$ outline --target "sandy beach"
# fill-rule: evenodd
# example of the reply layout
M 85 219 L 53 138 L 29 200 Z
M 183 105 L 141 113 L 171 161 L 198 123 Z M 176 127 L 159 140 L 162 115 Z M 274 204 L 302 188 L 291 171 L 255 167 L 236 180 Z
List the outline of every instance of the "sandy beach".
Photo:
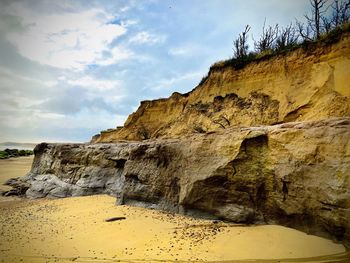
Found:
M 306 234 L 296 230 L 274 225 L 264 226 L 243 226 L 227 223 L 195 219 L 179 215 L 174 215 L 158 211 L 135 207 L 121 206 L 115 206 L 115 198 L 104 195 L 80 197 L 50 200 L 46 199 L 36 200 L 19 199 L 10 201 L 0 200 L 0 262 L 157 262 L 193 262 L 197 261 L 218 262 L 240 262 L 248 260 L 254 262 L 348 262 L 349 258 L 345 253 L 344 247 L 329 240 Z M 0 161 L 0 173 L 1 183 L 9 178 L 24 175 L 30 168 L 32 157 L 4 160 Z M 104 221 L 113 217 L 125 217 L 124 220 L 109 222 Z
M 23 176 L 27 173 L 29 172 L 33 160 L 33 156 L 28 156 L 26 157 L 22 157 L 5 159 L 1 159 L 0 162 L 0 190 L 7 190 L 11 189 L 11 187 L 3 185 L 5 181 L 11 178 Z
M 25 157 L 21 157 L 5 159 L 1 159 L 0 162 L 0 192 L 9 190 L 12 188 L 9 186 L 3 184 L 9 179 L 12 178 L 20 177 L 25 175 L 30 171 L 31 165 L 33 161 L 34 156 L 27 156 Z M 12 196 L 10 197 L 4 197 L 0 195 L 0 202 L 2 203 L 4 202 L 21 201 L 21 199 L 17 197 Z

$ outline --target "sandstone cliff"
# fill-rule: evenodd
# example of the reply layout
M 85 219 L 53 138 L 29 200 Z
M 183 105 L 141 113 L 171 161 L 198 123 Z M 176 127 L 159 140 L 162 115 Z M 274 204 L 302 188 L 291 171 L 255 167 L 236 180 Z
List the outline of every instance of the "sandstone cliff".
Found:
M 246 223 L 276 223 L 335 238 L 350 246 L 350 35 L 345 33 L 337 43 L 315 46 L 311 49 L 299 49 L 289 53 L 251 63 L 238 70 L 220 63 L 213 65 L 207 77 L 194 90 L 187 94 L 174 93 L 170 98 L 143 102 L 137 111 L 130 115 L 124 126 L 104 132 L 93 138 L 93 144 L 40 144 L 35 149 L 35 157 L 31 172 L 26 177 L 8 182 L 31 198 L 48 197 L 52 198 L 103 193 L 115 195 L 118 202 L 155 208 L 169 211 Z
M 268 126 L 241 128 L 229 128 L 214 134 L 199 134 L 180 139 L 151 140 L 144 142 L 127 142 L 115 144 L 40 144 L 35 149 L 35 158 L 31 172 L 20 181 L 30 183 L 26 195 L 31 198 L 48 197 L 52 198 L 103 193 L 115 195 L 119 203 L 137 205 L 193 215 L 210 217 L 245 223 L 276 223 L 300 229 L 308 232 L 335 238 L 349 245 L 350 239 L 350 118 L 337 118 L 326 121 L 298 122 Z
M 329 45 L 321 44 L 307 48 L 300 48 L 290 53 L 251 63 L 242 69 L 238 70 L 219 62 L 212 66 L 206 79 L 192 91 L 187 94 L 174 93 L 170 98 L 151 101 L 143 101 L 137 111 L 129 116 L 124 126 L 117 129 L 110 129 L 93 138 L 92 142 L 114 142 L 120 140 L 141 140 L 151 138 L 173 138 L 196 132 L 211 132 L 234 126 L 268 125 L 292 121 L 320 120 L 332 117 L 350 116 L 350 34 L 344 34 L 339 42 Z

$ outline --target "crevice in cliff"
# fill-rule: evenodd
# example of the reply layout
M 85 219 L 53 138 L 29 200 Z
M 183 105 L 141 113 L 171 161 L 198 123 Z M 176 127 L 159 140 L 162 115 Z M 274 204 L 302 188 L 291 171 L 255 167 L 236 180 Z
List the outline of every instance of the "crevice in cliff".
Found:
M 118 159 L 113 161 L 115 161 L 115 168 L 122 169 L 125 167 L 125 163 L 128 161 L 125 159 Z
M 307 104 L 305 104 L 292 111 L 291 111 L 284 117 L 283 122 L 293 122 L 298 120 L 311 106 L 308 102 Z
M 282 180 L 282 187 L 283 197 L 283 201 L 286 201 L 288 194 L 288 190 L 289 192 L 288 187 L 288 183 L 290 183 L 284 180 Z

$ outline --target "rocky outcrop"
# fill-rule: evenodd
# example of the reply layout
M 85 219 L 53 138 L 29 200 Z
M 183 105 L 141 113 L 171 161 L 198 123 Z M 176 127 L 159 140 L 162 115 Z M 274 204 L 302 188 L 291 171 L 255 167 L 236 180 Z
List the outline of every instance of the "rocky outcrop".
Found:
M 242 223 L 275 223 L 334 238 L 350 245 L 350 33 L 344 33 L 336 43 L 326 44 L 318 42 L 310 49 L 300 48 L 289 53 L 253 62 L 240 69 L 236 69 L 221 62 L 214 64 L 208 74 L 195 89 L 186 94 L 174 93 L 170 98 L 142 102 L 138 110 L 129 116 L 124 126 L 104 131 L 93 137 L 91 144 L 40 144 L 34 149 L 35 157 L 31 171 L 26 177 L 10 181 L 15 188 L 10 194 L 25 194 L 30 198 L 54 198 L 105 193 L 116 196 L 119 204 L 138 205 L 197 216 L 216 218 Z
M 205 216 L 243 223 L 257 223 L 261 222 L 282 224 L 309 232 L 333 237 L 350 245 L 350 118 L 334 118 L 329 120 L 305 122 L 294 122 L 269 126 L 259 126 L 244 128 L 227 128 L 217 132 L 192 135 L 184 138 L 148 140 L 141 142 L 121 142 L 114 144 L 50 144 L 42 143 L 35 148 L 35 157 L 32 169 L 25 179 L 31 185 L 25 194 L 30 198 L 49 197 L 59 197 L 105 193 L 116 195 L 119 203 L 138 205 L 193 215 Z
M 25 178 L 19 177 L 15 178 L 12 178 L 8 180 L 3 184 L 12 187 L 12 189 L 6 191 L 2 191 L 1 190 L 0 195 L 5 196 L 21 196 L 25 195 L 26 191 L 28 190 L 30 186 L 30 182 Z
M 238 127 L 274 124 L 295 121 L 323 120 L 332 117 L 350 117 L 350 33 L 344 33 L 338 42 L 331 44 L 320 43 L 306 48 L 300 48 L 294 51 L 251 63 L 240 69 L 236 69 L 221 62 L 214 64 L 211 68 L 206 78 L 193 90 L 186 94 L 174 93 L 170 98 L 150 101 L 143 101 L 137 111 L 130 115 L 123 127 L 107 130 L 98 135 L 93 137 L 92 142 L 116 142 L 120 140 L 142 140 L 152 138 L 176 138 L 194 133 L 200 133 L 217 131 L 232 127 Z

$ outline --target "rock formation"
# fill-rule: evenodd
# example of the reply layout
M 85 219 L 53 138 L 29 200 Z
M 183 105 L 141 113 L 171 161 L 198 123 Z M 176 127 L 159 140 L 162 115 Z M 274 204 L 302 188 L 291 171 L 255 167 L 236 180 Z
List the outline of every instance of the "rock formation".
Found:
M 239 70 L 235 69 L 231 66 L 226 66 L 219 62 L 212 66 L 206 78 L 192 91 L 186 94 L 174 93 L 170 98 L 151 101 L 143 101 L 137 111 L 129 116 L 124 126 L 102 132 L 93 138 L 92 142 L 115 142 L 119 140 L 140 140 L 152 138 L 170 138 L 179 137 L 196 132 L 211 132 L 234 126 L 268 125 L 285 122 L 295 121 L 320 120 L 332 117 L 350 116 L 350 34 L 344 34 L 339 42 L 332 45 L 321 44 L 304 49 L 300 48 L 284 55 L 278 55 L 266 60 L 254 62 Z
M 327 45 L 321 44 L 307 50 L 301 48 L 292 52 L 252 63 L 238 70 L 220 63 L 213 65 L 207 77 L 194 90 L 187 94 L 174 93 L 170 98 L 143 102 L 137 111 L 130 115 L 124 126 L 103 132 L 92 139 L 92 144 L 39 144 L 35 149 L 35 157 L 31 171 L 27 176 L 10 182 L 15 186 L 29 187 L 25 196 L 32 198 L 47 197 L 51 198 L 106 193 L 116 196 L 119 204 L 138 205 L 197 216 L 216 218 L 243 223 L 276 223 L 334 238 L 350 246 L 350 34 L 344 34 L 339 42 Z
M 31 186 L 25 194 L 31 198 L 48 197 L 52 198 L 107 193 L 117 196 L 120 203 L 138 205 L 193 215 L 210 217 L 245 223 L 277 223 L 301 229 L 309 232 L 331 236 L 341 240 L 350 241 L 350 182 L 349 178 L 350 164 L 350 118 L 336 118 L 325 121 L 303 122 L 293 122 L 285 124 L 244 128 L 229 128 L 219 132 L 208 134 L 195 134 L 185 138 L 175 139 L 150 140 L 142 142 L 123 142 L 115 144 L 50 144 L 42 143 L 35 148 L 35 158 L 31 172 L 22 181 L 30 182 Z

